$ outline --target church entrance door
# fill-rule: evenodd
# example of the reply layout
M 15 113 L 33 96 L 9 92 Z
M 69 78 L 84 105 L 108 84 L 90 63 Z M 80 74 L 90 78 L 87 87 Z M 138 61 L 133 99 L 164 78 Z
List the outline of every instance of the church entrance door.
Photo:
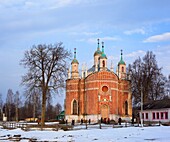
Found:
M 101 116 L 104 120 L 104 118 L 108 118 L 109 116 L 109 109 L 108 105 L 102 105 L 101 108 Z

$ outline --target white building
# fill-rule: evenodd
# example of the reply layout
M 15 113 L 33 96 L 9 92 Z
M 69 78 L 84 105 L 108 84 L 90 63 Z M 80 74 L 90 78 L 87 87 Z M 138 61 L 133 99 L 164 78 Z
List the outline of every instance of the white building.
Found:
M 142 115 L 144 122 L 161 122 L 165 123 L 166 122 L 170 122 L 170 99 L 165 99 L 167 100 L 158 100 L 149 102 L 144 104 L 143 107 Z M 141 117 L 141 113 L 140 111 L 140 115 Z

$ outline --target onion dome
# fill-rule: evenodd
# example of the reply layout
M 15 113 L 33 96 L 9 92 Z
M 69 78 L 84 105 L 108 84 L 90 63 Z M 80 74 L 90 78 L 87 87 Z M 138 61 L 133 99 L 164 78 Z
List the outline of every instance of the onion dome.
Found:
M 99 55 L 103 54 L 102 53 L 100 50 L 99 41 L 99 39 L 97 39 L 98 41 L 98 45 L 97 49 L 94 54 L 94 56 Z
M 106 58 L 107 60 L 107 57 L 105 53 L 104 52 L 104 42 L 102 42 L 102 53 L 100 57 L 100 59 Z
M 75 63 L 79 64 L 78 60 L 76 58 L 76 48 L 74 48 L 74 58 L 71 63 L 71 64 Z
M 123 60 L 123 54 L 121 49 L 121 58 L 118 64 L 119 65 L 125 65 L 125 62 Z

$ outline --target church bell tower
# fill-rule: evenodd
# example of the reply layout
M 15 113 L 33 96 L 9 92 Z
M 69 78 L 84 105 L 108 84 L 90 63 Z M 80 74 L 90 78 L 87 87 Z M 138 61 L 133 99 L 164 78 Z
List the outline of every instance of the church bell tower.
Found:
M 117 72 L 117 76 L 118 75 L 120 79 L 126 79 L 126 64 L 123 59 L 123 54 L 121 49 L 121 58 L 118 64 Z
M 102 53 L 99 59 L 100 59 L 100 65 L 99 63 L 100 67 L 100 70 L 107 70 L 107 58 L 105 53 L 104 52 L 104 42 L 102 42 Z
M 79 63 L 77 59 L 76 58 L 76 48 L 74 48 L 74 58 L 71 63 L 72 70 L 71 72 L 71 76 L 72 80 L 74 78 L 79 78 L 79 74 L 78 67 Z
M 99 63 L 99 59 L 102 53 L 100 50 L 100 48 L 99 39 L 96 40 L 98 40 L 98 44 L 97 49 L 94 54 L 94 63 L 95 71 L 98 71 Z

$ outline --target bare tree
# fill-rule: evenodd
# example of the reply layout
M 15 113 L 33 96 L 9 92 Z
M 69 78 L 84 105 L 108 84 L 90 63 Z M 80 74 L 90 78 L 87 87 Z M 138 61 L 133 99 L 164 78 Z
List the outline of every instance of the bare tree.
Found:
M 165 86 L 165 90 L 166 98 L 170 98 L 170 74 L 166 80 Z
M 54 112 L 54 108 L 51 102 L 51 101 L 48 100 L 47 102 L 46 115 L 47 113 L 46 118 L 47 119 L 49 120 L 54 119 L 54 114 L 55 116 Z
M 62 110 L 62 108 L 61 104 L 57 103 L 55 107 L 56 111 L 56 115 L 59 115 Z
M 14 96 L 15 112 L 15 119 L 18 123 L 19 117 L 18 119 L 19 115 L 19 108 L 21 105 L 21 98 L 19 92 L 20 91 L 16 91 L 15 95 Z
M 143 94 L 143 101 L 146 102 L 150 100 L 155 100 L 162 99 L 164 96 L 164 90 L 165 78 L 161 72 L 161 68 L 159 68 L 157 64 L 155 55 L 151 52 L 149 50 L 143 58 L 143 60 L 141 60 L 141 58 L 136 59 L 133 64 L 130 64 L 128 68 L 128 71 L 131 77 L 132 90 L 132 94 L 133 100 L 134 105 L 138 105 L 141 100 L 141 91 Z
M 25 92 L 24 93 L 26 99 L 25 107 L 26 108 L 28 107 L 26 107 L 27 105 L 31 105 L 32 114 L 31 112 L 32 116 L 30 116 L 34 118 L 34 122 L 35 120 L 35 118 L 39 117 L 39 114 L 37 112 L 39 111 L 39 107 L 41 102 L 40 98 L 41 94 L 40 96 L 41 93 L 40 88 L 35 87 L 33 88 L 27 88 Z
M 64 88 L 64 83 L 66 74 L 67 66 L 67 59 L 69 59 L 71 55 L 72 54 L 63 48 L 62 43 L 59 43 L 55 45 L 41 45 L 33 46 L 30 51 L 26 51 L 23 60 L 21 60 L 21 65 L 25 65 L 23 66 L 29 69 L 26 75 L 22 77 L 22 85 L 26 85 L 27 88 L 32 89 L 36 87 L 40 88 L 41 89 L 42 99 L 41 123 L 42 128 L 44 125 L 45 118 L 46 104 L 47 96 L 48 92 L 55 91 L 56 93 L 60 90 L 58 89 Z
M 11 118 L 11 112 L 13 105 L 14 101 L 13 98 L 14 100 L 14 95 L 12 89 L 8 89 L 6 101 L 6 103 L 8 111 L 8 119 L 10 122 Z
M 137 102 L 140 102 L 141 96 L 140 98 L 141 90 L 142 80 L 142 75 L 141 77 L 142 73 L 141 62 L 142 64 L 141 58 L 136 59 L 133 63 L 134 64 L 129 64 L 128 69 L 128 73 L 130 74 L 131 82 L 132 98 L 133 102 L 135 105 L 139 103 Z
M 0 119 L 2 119 L 3 111 L 3 105 L 2 94 L 0 92 Z

